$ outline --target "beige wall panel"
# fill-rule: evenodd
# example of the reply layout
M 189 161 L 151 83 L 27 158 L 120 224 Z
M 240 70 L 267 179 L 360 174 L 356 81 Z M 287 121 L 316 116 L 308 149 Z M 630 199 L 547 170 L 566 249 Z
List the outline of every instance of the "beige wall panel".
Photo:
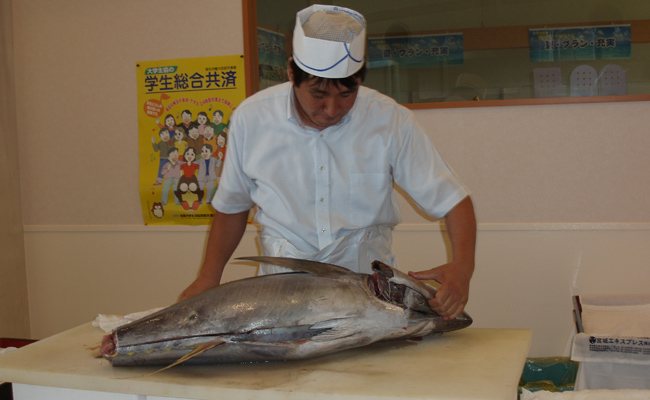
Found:
M 521 222 L 525 223 L 548 222 L 650 222 L 650 209 L 646 201 L 650 196 L 650 156 L 650 135 L 646 134 L 650 122 L 650 102 L 589 104 L 470 108 L 417 111 L 418 120 L 432 133 L 432 139 L 447 162 L 457 173 L 473 194 L 479 222 L 493 223 Z
M 32 331 L 33 336 L 43 338 L 94 319 L 99 314 L 125 314 L 173 304 L 181 292 L 196 278 L 202 258 L 207 231 L 203 229 L 188 229 L 180 231 L 164 230 L 117 228 L 96 231 L 83 229 L 65 228 L 61 230 L 53 228 L 42 231 L 28 230 L 25 236 L 27 244 L 28 282 L 30 289 L 30 301 L 34 306 L 30 314 L 33 322 Z M 223 277 L 223 282 L 256 275 L 257 268 L 248 264 L 228 268 Z M 246 234 L 236 256 L 258 255 L 254 228 Z

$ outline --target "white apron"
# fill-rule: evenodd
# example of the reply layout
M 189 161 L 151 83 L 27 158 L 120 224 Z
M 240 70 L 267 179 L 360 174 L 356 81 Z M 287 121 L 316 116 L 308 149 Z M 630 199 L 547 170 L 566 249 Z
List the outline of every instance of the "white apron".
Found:
M 300 251 L 285 239 L 272 237 L 267 235 L 260 235 L 259 239 L 263 255 L 267 256 L 297 258 L 323 262 L 338 265 L 356 272 L 367 273 L 372 273 L 371 262 L 378 260 L 395 267 L 395 257 L 391 250 L 392 238 L 392 228 L 388 226 L 375 226 L 367 228 L 358 229 L 335 241 L 318 252 L 310 253 Z M 261 263 L 258 275 L 292 272 L 292 270 L 282 267 Z

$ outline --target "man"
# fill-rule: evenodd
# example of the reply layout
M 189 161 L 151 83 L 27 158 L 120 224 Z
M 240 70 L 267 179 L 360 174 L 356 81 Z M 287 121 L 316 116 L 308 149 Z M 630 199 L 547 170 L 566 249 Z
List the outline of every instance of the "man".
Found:
M 370 264 L 375 259 L 391 265 L 397 265 L 391 247 L 393 227 L 401 220 L 393 188 L 393 182 L 403 188 L 426 213 L 446 221 L 453 252 L 451 263 L 413 274 L 417 279 L 436 279 L 442 284 L 437 296 L 430 303 L 435 311 L 449 319 L 459 316 L 467 302 L 470 279 L 473 273 L 476 226 L 472 203 L 466 191 L 440 157 L 410 111 L 383 95 L 361 86 L 364 76 L 365 20 L 361 14 L 342 7 L 314 5 L 298 13 L 289 70 L 290 82 L 261 91 L 243 102 L 232 115 L 230 122 L 229 143 L 221 182 L 212 203 L 216 211 L 208 240 L 206 253 L 199 277 L 181 294 L 181 300 L 219 284 L 223 270 L 245 231 L 249 209 L 257 204 L 256 220 L 262 226 L 259 238 L 264 255 L 311 259 L 336 264 L 361 272 L 370 272 Z M 263 264 L 259 269 L 261 274 L 283 272 L 282 268 Z

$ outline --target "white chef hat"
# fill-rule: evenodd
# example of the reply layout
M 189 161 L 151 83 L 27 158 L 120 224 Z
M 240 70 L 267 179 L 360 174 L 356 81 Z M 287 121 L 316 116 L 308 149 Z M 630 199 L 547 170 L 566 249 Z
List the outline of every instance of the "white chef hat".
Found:
M 299 68 L 312 75 L 325 78 L 344 78 L 352 75 L 363 67 L 366 41 L 365 18 L 359 13 L 351 9 L 335 6 L 315 4 L 297 13 L 293 42 L 293 58 Z

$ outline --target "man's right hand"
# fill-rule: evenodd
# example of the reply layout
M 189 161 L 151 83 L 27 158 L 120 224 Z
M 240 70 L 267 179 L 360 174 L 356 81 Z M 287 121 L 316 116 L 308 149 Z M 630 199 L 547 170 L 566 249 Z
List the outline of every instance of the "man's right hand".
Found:
M 229 259 L 238 245 L 247 226 L 249 210 L 233 214 L 225 214 L 215 210 L 209 234 L 204 258 L 199 275 L 192 284 L 185 289 L 179 297 L 179 301 L 184 300 L 204 291 L 219 285 L 223 271 Z
M 210 289 L 219 285 L 219 282 L 215 282 L 207 279 L 205 279 L 200 276 L 182 292 L 178 299 L 179 302 L 194 296 L 206 290 Z

